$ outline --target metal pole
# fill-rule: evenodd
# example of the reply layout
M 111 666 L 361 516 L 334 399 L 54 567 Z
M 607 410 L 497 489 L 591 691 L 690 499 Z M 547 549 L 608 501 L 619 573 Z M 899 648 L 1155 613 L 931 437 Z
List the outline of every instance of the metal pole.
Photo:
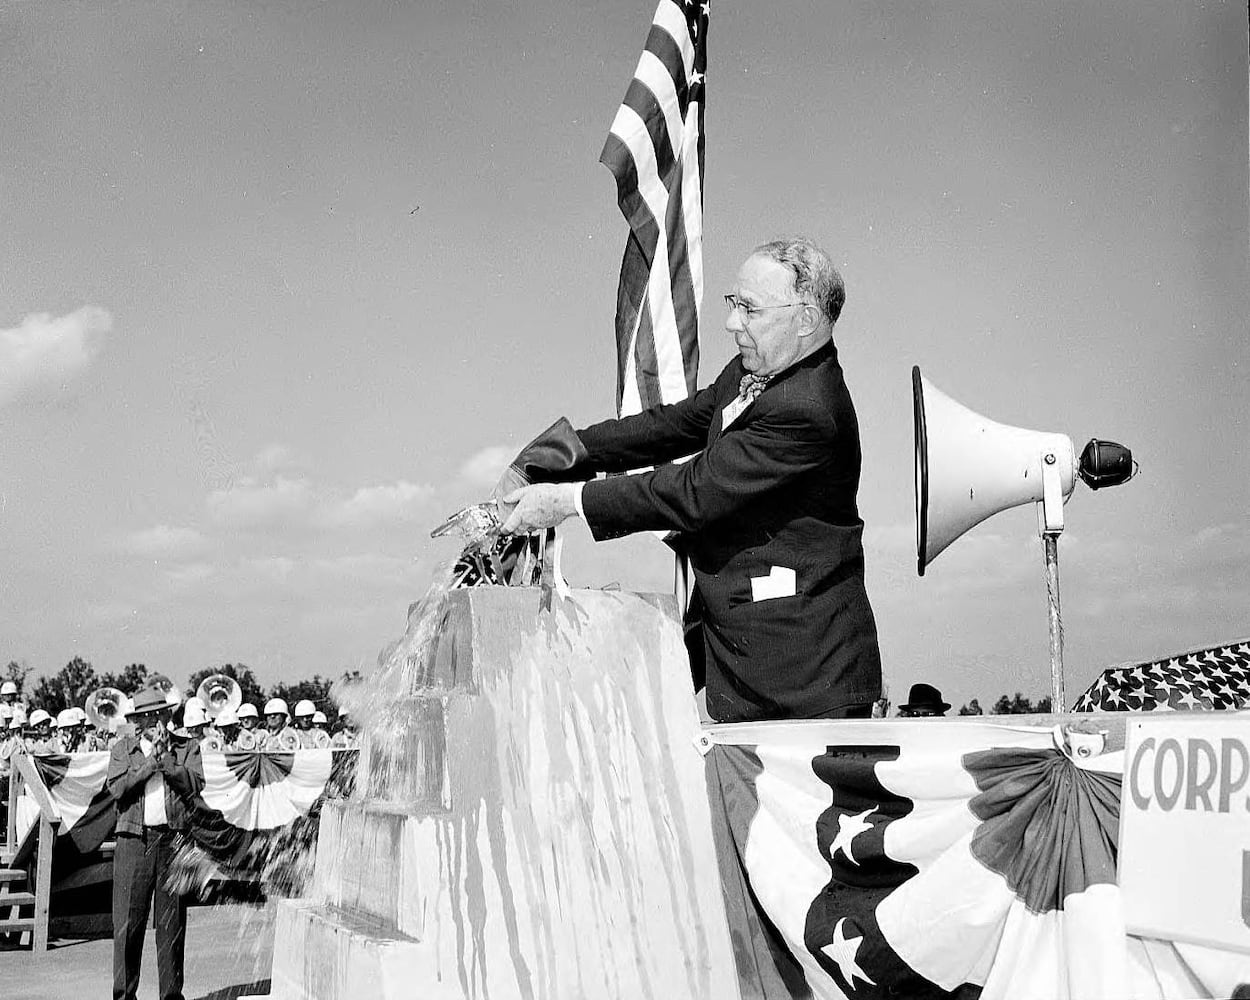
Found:
M 1057 548 L 1059 532 L 1044 532 L 1045 572 L 1048 603 L 1049 638 L 1052 685 L 1052 712 L 1058 713 L 1066 711 L 1066 701 L 1064 691 L 1063 646 L 1063 636 L 1060 605 L 1059 574 Z

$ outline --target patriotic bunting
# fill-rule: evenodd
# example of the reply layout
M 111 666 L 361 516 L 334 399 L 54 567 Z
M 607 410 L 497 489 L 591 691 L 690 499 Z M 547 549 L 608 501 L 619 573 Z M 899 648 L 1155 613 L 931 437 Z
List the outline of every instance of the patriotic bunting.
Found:
M 1226 978 L 1230 966 L 1250 974 L 1250 958 L 1126 935 L 1116 875 L 1121 753 L 1078 763 L 1063 751 L 1051 730 L 970 723 L 806 722 L 715 728 L 707 765 L 719 857 L 743 998 L 996 998 L 1050 1000 L 1193 996 L 1205 962 Z
M 1193 651 L 1150 662 L 1107 668 L 1076 702 L 1074 711 L 1239 710 L 1250 706 L 1250 638 L 1238 642 Z
M 80 754 L 35 756 L 31 758 L 61 817 L 60 835 L 68 838 L 80 854 L 92 853 L 112 834 L 116 819 L 115 804 L 106 786 L 109 755 L 106 751 Z
M 315 824 L 323 798 L 348 796 L 353 788 L 358 750 L 304 750 L 283 754 L 195 750 L 187 760 L 195 793 L 187 802 L 190 813 L 189 837 L 215 862 L 262 873 L 274 859 L 276 845 L 306 844 L 315 839 Z M 113 834 L 117 811 L 106 786 L 109 753 L 94 753 L 35 756 L 31 758 L 63 820 L 59 832 L 81 853 L 91 853 Z

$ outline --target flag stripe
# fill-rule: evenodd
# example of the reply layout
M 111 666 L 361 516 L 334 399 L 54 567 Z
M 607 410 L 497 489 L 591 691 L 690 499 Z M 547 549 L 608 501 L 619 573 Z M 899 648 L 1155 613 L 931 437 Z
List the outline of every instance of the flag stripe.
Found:
M 669 358 L 670 364 L 662 368 L 666 398 L 680 399 L 693 394 L 696 388 L 693 376 L 697 374 L 698 340 L 694 337 L 686 349 L 693 360 L 693 364 L 687 365 L 682 355 L 684 345 L 678 332 L 687 329 L 698 329 L 699 303 L 695 293 L 692 261 L 698 257 L 701 272 L 701 253 L 691 253 L 684 222 L 689 213 L 684 203 L 684 186 L 679 186 L 671 193 L 665 227 L 675 235 L 669 244 L 668 281 L 666 286 L 673 315 L 673 337 L 669 346 L 677 356 Z
M 623 258 L 616 319 L 618 358 L 618 413 L 629 414 L 650 406 L 678 401 L 693 393 L 697 378 L 699 325 L 703 284 L 702 259 L 702 178 L 703 134 L 702 68 L 705 62 L 706 8 L 660 0 L 634 77 L 616 114 L 600 159 L 616 177 L 618 206 L 632 229 Z
M 695 59 L 695 47 L 690 35 L 687 18 L 681 6 L 671 0 L 662 0 L 657 9 L 648 39 L 649 44 L 657 33 L 657 29 L 662 29 L 677 46 L 681 57 L 680 68 L 684 79 L 689 79 L 694 67 Z M 677 68 L 673 67 L 676 75 Z
M 639 64 L 638 75 L 631 83 L 622 105 L 631 109 L 646 128 L 656 161 L 656 172 L 659 180 L 670 190 L 677 163 L 677 156 L 681 149 L 683 125 L 672 80 L 659 61 L 645 53 Z
M 694 123 L 688 123 L 684 133 L 685 148 L 682 155 L 685 162 L 697 162 L 700 166 L 698 170 L 683 170 L 680 191 L 684 220 L 684 241 L 686 249 L 684 256 L 690 277 L 693 312 L 692 326 L 696 331 L 700 329 L 701 307 L 704 291 L 702 249 L 703 226 L 702 221 L 702 146 L 701 103 L 695 103 L 686 110 L 687 120 L 694 118 Z M 699 343 L 697 337 L 693 340 L 694 363 L 689 370 L 691 375 L 697 373 Z M 689 389 L 692 395 L 695 389 L 695 381 L 689 380 Z

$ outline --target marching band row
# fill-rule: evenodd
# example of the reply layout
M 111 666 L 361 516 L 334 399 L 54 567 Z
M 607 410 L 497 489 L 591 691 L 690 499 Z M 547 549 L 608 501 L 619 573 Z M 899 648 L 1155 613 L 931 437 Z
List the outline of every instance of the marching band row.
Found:
M 297 702 L 293 716 L 283 698 L 268 699 L 261 713 L 254 704 L 244 702 L 237 681 L 222 673 L 206 679 L 193 697 L 184 701 L 172 683 L 166 692 L 176 720 L 169 723 L 170 739 L 181 742 L 199 741 L 201 748 L 222 751 L 257 751 L 284 752 L 316 748 L 354 748 L 359 744 L 356 726 L 344 711 L 339 711 L 336 730 L 331 733 L 327 716 L 308 699 Z M 9 681 L 0 686 L 0 772 L 6 771 L 9 759 L 18 749 L 30 754 L 64 754 L 107 750 L 117 738 L 118 727 L 125 722 L 128 698 L 118 689 L 103 688 L 93 693 L 82 708 L 66 708 L 54 717 L 42 708 L 27 712 L 26 705 L 19 700 L 16 685 Z

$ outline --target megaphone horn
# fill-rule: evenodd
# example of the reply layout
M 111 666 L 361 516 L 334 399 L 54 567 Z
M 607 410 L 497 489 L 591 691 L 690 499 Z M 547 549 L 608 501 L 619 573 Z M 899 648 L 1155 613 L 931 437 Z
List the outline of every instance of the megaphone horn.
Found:
M 967 408 L 941 391 L 912 367 L 915 441 L 915 485 L 918 573 L 923 576 L 927 565 L 960 535 L 997 512 L 1032 501 L 1044 503 L 1045 531 L 1057 531 L 1063 528 L 1062 503 L 1072 494 L 1078 470 L 1072 440 L 1064 434 L 1025 429 L 995 422 Z
M 196 694 L 206 707 L 206 715 L 213 720 L 225 708 L 237 709 L 242 701 L 241 688 L 235 679 L 225 674 L 214 674 L 204 679 L 197 689 Z

